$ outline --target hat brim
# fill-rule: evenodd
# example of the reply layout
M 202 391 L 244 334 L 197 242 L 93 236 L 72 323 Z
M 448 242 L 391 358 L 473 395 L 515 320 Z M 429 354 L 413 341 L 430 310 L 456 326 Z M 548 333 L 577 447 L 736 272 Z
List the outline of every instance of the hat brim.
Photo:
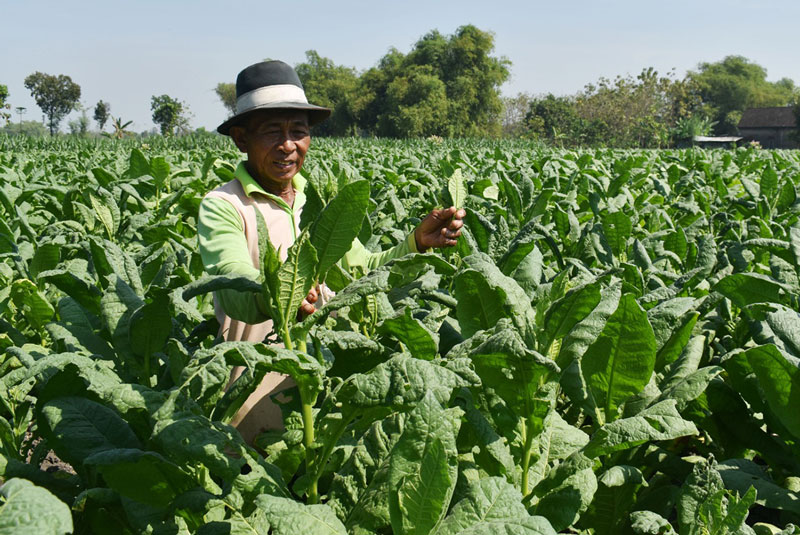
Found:
M 230 128 L 238 125 L 242 122 L 251 114 L 260 110 L 271 109 L 287 109 L 307 111 L 308 115 L 309 126 L 313 126 L 327 119 L 331 115 L 332 109 L 300 102 L 273 102 L 253 107 L 231 117 L 217 127 L 217 132 L 223 135 L 230 135 Z

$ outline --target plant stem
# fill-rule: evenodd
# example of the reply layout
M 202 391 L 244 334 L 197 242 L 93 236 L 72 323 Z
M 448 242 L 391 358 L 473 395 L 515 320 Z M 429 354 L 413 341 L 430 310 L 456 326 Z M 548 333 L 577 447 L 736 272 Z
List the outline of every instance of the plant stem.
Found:
M 283 327 L 282 332 L 282 336 L 285 348 L 290 350 L 294 350 L 294 345 L 290 335 L 290 331 L 287 323 L 287 325 Z
M 314 456 L 313 445 L 315 438 L 313 412 L 313 402 L 309 403 L 303 400 L 302 407 L 302 417 L 304 429 L 304 436 L 303 441 L 305 449 L 306 465 L 306 474 L 312 474 L 314 470 Z M 318 477 L 313 477 L 309 487 L 307 494 L 309 504 L 315 504 L 319 502 L 319 498 L 317 482 Z
M 523 420 L 523 432 L 525 436 L 525 442 L 522 459 L 522 468 L 523 472 L 522 477 L 522 492 L 524 498 L 529 494 L 529 474 L 531 455 L 531 449 L 534 436 L 534 426 L 528 424 L 527 418 Z
M 327 463 L 333 451 L 338 440 L 344 432 L 349 424 L 353 421 L 355 414 L 341 420 L 328 439 L 326 444 L 318 461 L 315 466 L 316 470 L 312 477 L 315 484 L 321 476 L 325 466 Z

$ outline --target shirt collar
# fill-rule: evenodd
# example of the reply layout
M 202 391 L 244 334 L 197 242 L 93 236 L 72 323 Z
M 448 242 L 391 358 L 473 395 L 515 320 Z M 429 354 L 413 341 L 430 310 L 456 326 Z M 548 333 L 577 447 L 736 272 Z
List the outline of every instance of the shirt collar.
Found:
M 280 197 L 270 193 L 266 192 L 263 188 L 249 173 L 244 162 L 240 162 L 237 167 L 234 173 L 234 177 L 240 182 L 244 191 L 247 196 L 252 197 L 254 193 L 262 194 L 280 205 L 280 206 L 296 210 L 301 208 L 305 205 L 306 197 L 304 192 L 307 180 L 299 173 L 295 174 L 292 180 L 292 184 L 295 190 L 295 201 L 293 207 L 289 207 L 287 203 Z

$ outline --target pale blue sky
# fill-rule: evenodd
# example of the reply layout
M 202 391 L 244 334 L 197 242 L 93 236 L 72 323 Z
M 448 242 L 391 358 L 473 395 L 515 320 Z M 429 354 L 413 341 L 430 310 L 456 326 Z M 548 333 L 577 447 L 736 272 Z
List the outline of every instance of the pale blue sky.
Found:
M 294 64 L 303 60 L 305 51 L 312 48 L 337 63 L 363 70 L 372 66 L 393 46 L 407 53 L 417 39 L 432 29 L 451 35 L 460 25 L 471 24 L 495 34 L 495 54 L 512 60 L 511 79 L 501 89 L 509 97 L 519 92 L 571 94 L 602 76 L 635 75 L 649 65 L 664 73 L 674 68 L 679 77 L 702 61 L 717 61 L 732 53 L 745 56 L 767 68 L 769 81 L 789 77 L 800 85 L 800 41 L 797 26 L 800 16 L 800 0 L 635 1 L 631 0 L 547 2 L 518 0 L 445 2 L 412 0 L 400 2 L 350 0 L 333 2 L 315 1 L 296 2 L 183 0 L 0 0 L 0 83 L 9 86 L 11 104 L 28 108 L 22 119 L 41 119 L 41 113 L 23 84 L 24 77 L 35 71 L 69 75 L 82 86 L 82 104 L 92 108 L 100 98 L 112 104 L 112 114 L 133 121 L 136 132 L 153 128 L 149 106 L 151 95 L 166 93 L 185 101 L 193 112 L 192 126 L 213 129 L 225 118 L 225 111 L 212 90 L 219 81 L 233 81 L 240 69 L 267 56 Z

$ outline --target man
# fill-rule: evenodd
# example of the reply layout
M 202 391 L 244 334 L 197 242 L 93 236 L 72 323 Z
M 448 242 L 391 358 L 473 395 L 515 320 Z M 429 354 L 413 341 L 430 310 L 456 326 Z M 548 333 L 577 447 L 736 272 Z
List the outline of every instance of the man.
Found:
M 300 214 L 305 203 L 305 180 L 300 173 L 310 142 L 310 127 L 326 119 L 331 110 L 308 103 L 298 76 L 290 66 L 280 61 L 268 61 L 246 67 L 236 79 L 237 113 L 218 127 L 218 132 L 231 137 L 240 151 L 247 154 L 247 160 L 239 164 L 235 172 L 235 179 L 210 192 L 200 204 L 198 227 L 200 252 L 206 271 L 212 274 L 230 274 L 258 278 L 259 258 L 256 209 L 266 221 L 270 240 L 284 257 L 299 233 Z M 342 261 L 344 268 L 360 267 L 365 271 L 408 253 L 455 245 L 463 223 L 464 211 L 449 208 L 431 212 L 403 242 L 386 251 L 371 254 L 357 239 Z M 215 293 L 215 310 L 224 340 L 262 342 L 272 327 L 262 296 L 229 290 Z M 279 374 L 269 374 L 247 401 L 232 422 L 249 443 L 263 430 L 281 427 L 280 410 L 270 402 L 269 395 L 291 386 L 291 380 Z M 313 312 L 318 296 L 314 288 L 303 302 L 300 312 L 306 314 Z M 242 372 L 234 370 L 234 378 Z

